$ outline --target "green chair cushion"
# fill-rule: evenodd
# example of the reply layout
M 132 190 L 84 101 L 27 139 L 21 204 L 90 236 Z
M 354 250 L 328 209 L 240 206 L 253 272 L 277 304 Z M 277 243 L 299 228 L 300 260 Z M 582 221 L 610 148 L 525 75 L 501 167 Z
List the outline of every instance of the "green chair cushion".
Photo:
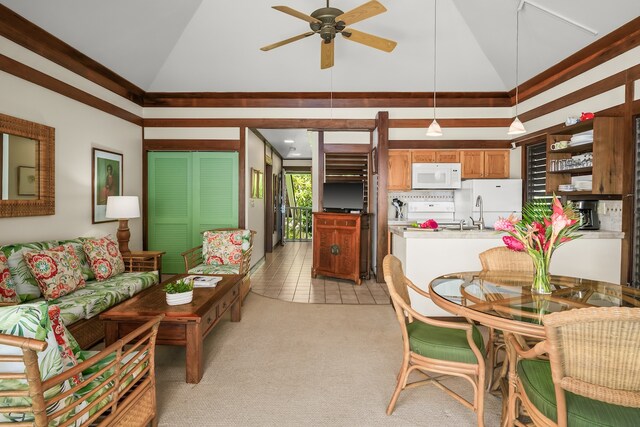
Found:
M 567 406 L 567 421 L 569 427 L 586 427 L 603 426 L 620 427 L 640 425 L 640 409 L 614 405 L 591 399 L 565 391 Z M 549 360 L 526 359 L 519 362 L 517 371 L 525 392 L 527 396 L 534 406 L 550 419 L 557 422 L 557 410 L 554 385 L 552 379 Z
M 190 274 L 239 274 L 239 264 L 213 264 L 209 265 L 205 264 L 200 264 L 192 268 L 187 272 Z
M 428 358 L 451 361 L 473 364 L 478 363 L 477 359 L 470 347 L 467 340 L 466 331 L 429 325 L 416 320 L 406 325 L 409 337 L 411 351 Z M 483 354 L 485 350 L 483 336 L 474 325 L 472 335 L 475 343 Z

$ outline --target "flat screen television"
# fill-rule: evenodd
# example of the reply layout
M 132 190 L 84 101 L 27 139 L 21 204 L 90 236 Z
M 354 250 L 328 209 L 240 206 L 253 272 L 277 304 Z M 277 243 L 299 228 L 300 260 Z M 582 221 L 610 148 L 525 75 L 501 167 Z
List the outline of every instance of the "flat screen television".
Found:
M 325 212 L 340 212 L 363 211 L 364 205 L 364 192 L 363 183 L 324 183 L 323 190 L 323 199 L 322 204 Z

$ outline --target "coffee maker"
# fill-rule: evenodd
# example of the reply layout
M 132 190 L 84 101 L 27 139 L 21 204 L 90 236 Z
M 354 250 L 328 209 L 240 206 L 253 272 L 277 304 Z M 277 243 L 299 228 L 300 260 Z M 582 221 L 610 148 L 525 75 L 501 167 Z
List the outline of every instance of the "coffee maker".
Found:
M 580 218 L 580 223 L 579 230 L 600 230 L 600 222 L 597 211 L 598 204 L 598 200 L 585 200 L 583 201 L 574 201 L 574 208 L 578 211 Z

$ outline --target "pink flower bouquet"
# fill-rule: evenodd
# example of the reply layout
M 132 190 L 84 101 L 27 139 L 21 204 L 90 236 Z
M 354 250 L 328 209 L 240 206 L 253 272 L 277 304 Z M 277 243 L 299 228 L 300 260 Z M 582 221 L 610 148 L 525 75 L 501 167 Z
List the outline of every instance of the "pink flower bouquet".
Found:
M 537 201 L 528 204 L 523 207 L 523 219 L 518 219 L 512 216 L 505 218 L 500 218 L 494 225 L 495 230 L 508 233 L 502 239 L 506 246 L 513 251 L 522 252 L 526 251 L 532 258 L 536 269 L 536 274 L 532 288 L 535 293 L 552 293 L 549 281 L 549 266 L 552 254 L 558 246 L 581 236 L 574 234 L 578 227 L 578 216 L 571 203 L 563 207 L 558 198 L 554 194 L 551 209 L 545 203 Z

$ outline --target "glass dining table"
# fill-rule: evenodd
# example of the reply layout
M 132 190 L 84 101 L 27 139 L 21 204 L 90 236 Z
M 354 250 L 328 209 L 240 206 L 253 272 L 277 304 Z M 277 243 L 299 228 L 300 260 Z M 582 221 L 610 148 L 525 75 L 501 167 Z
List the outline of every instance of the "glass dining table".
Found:
M 433 302 L 448 312 L 469 318 L 487 326 L 512 332 L 519 335 L 540 338 L 545 338 L 543 322 L 544 315 L 554 312 L 591 307 L 640 307 L 640 290 L 610 283 L 566 276 L 551 276 L 552 293 L 547 295 L 531 293 L 530 287 L 534 277 L 529 273 L 476 271 L 447 274 L 436 278 L 430 284 L 430 291 Z
M 453 314 L 458 315 L 503 332 L 507 343 L 508 378 L 502 378 L 500 382 L 503 398 L 502 426 L 513 425 L 516 415 L 515 401 L 512 397 L 515 391 L 516 366 L 512 361 L 516 360 L 515 350 L 509 347 L 507 337 L 511 333 L 521 342 L 526 345 L 525 337 L 541 339 L 545 339 L 544 316 L 549 313 L 589 307 L 640 307 L 640 289 L 605 282 L 566 276 L 551 276 L 552 293 L 546 295 L 531 293 L 533 274 L 501 271 L 476 271 L 455 273 L 440 276 L 430 282 L 429 289 L 432 301 L 441 308 Z

